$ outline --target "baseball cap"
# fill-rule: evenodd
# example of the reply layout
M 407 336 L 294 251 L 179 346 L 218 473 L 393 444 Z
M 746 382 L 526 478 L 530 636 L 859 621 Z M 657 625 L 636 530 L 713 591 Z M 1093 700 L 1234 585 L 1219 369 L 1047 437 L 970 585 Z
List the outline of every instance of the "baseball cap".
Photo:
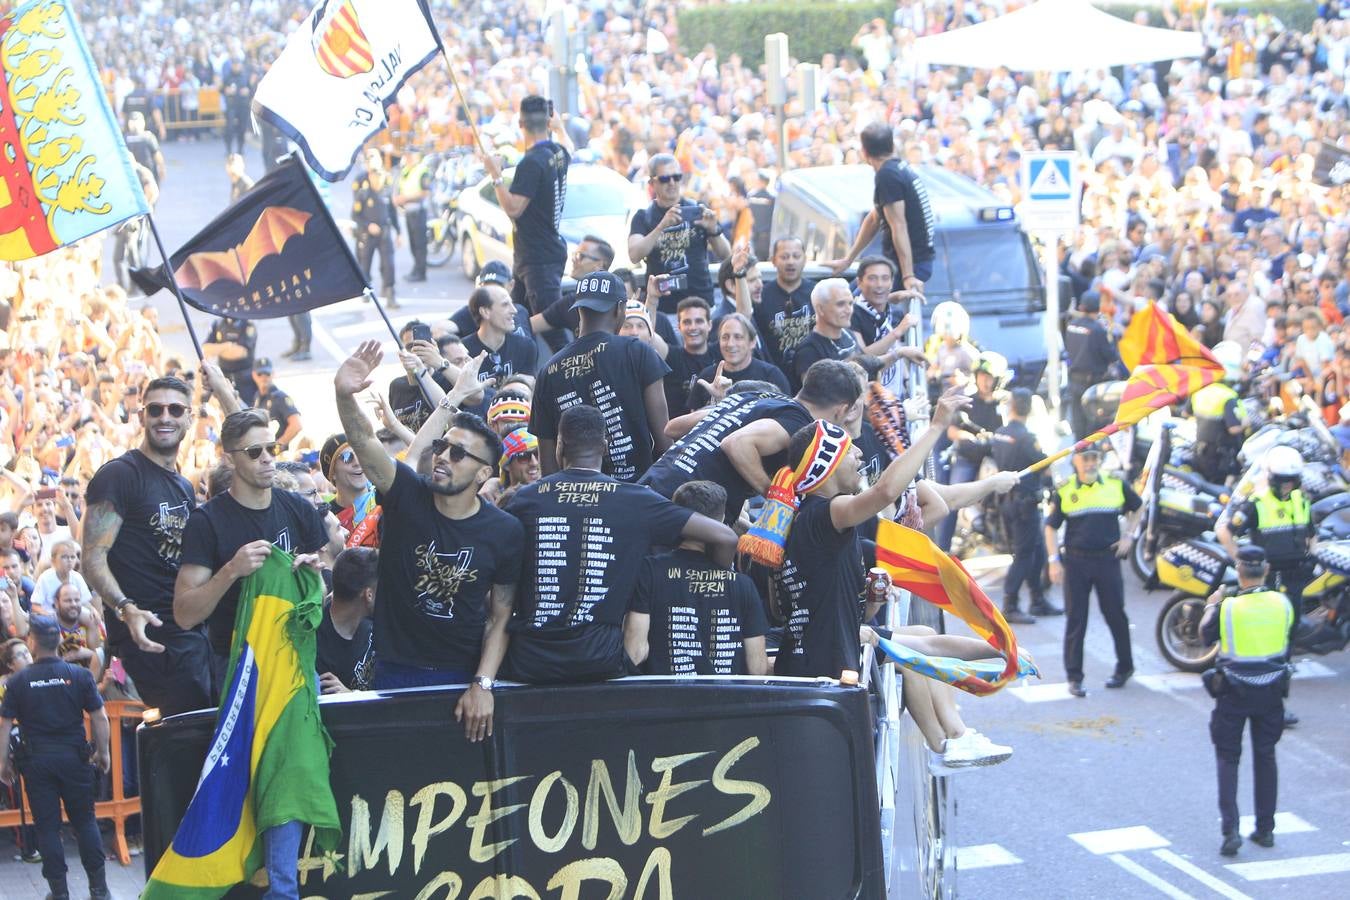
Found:
M 1080 297 L 1077 303 L 1077 308 L 1081 311 L 1091 313 L 1099 312 L 1100 308 L 1100 296 L 1099 292 L 1093 290 L 1089 290 Z
M 504 263 L 498 260 L 491 260 L 484 265 L 476 280 L 476 286 L 482 286 L 488 284 L 494 284 L 505 286 L 512 280 L 512 270 Z
M 262 374 L 272 374 L 273 370 L 273 364 L 270 358 L 262 357 L 255 360 L 253 367 L 253 371 Z
M 624 303 L 628 300 L 627 290 L 622 280 L 617 276 L 607 271 L 598 271 L 587 275 L 577 282 L 576 298 L 571 307 L 572 311 L 583 308 L 597 312 L 610 312 L 620 303 Z
M 1100 456 L 1102 452 L 1100 448 L 1097 444 L 1094 443 L 1075 450 L 1075 455 L 1082 456 L 1093 455 Z

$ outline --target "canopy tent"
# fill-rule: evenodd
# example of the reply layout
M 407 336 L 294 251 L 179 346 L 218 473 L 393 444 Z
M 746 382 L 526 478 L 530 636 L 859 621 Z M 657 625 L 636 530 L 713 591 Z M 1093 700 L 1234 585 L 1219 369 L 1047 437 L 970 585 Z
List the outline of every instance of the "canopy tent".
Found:
M 1200 56 L 1204 50 L 1200 33 L 1135 25 L 1094 7 L 1086 0 L 1040 0 L 1028 6 L 990 21 L 918 39 L 913 46 L 920 61 L 936 66 L 951 65 L 983 69 L 1002 67 L 1015 71 L 1078 71 Z

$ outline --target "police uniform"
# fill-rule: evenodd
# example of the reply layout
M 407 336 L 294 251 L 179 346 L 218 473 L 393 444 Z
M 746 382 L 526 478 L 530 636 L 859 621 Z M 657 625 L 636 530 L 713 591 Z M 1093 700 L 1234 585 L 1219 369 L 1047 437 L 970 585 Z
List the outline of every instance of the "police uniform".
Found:
M 1300 488 L 1293 490 L 1287 500 L 1281 500 L 1268 488 L 1237 506 L 1231 517 L 1230 525 L 1233 536 L 1250 535 L 1252 542 L 1263 549 L 1269 562 L 1267 586 L 1281 588 L 1296 606 L 1300 604 L 1303 591 L 1313 576 L 1313 566 L 1308 551 L 1313 532 L 1310 504 Z
M 257 329 L 249 320 L 228 317 L 219 320 L 213 326 L 207 338 L 208 343 L 236 343 L 246 350 L 245 356 L 236 360 L 220 359 L 219 364 L 222 372 L 234 386 L 244 406 L 252 406 L 257 396 L 257 387 L 251 377 L 257 340 Z
M 24 780 L 33 814 L 43 871 L 55 900 L 67 899 L 65 854 L 61 839 L 62 803 L 71 822 L 94 899 L 108 896 L 104 867 L 104 851 L 94 811 L 96 776 L 85 735 L 84 712 L 99 712 L 104 705 L 89 669 L 60 660 L 52 651 L 9 678 L 0 711 L 4 734 L 8 735 L 10 720 L 18 720 L 23 738 L 16 765 Z M 34 634 L 60 634 L 55 619 L 35 618 L 31 624 Z
M 1089 432 L 1089 427 L 1081 400 L 1083 394 L 1089 387 L 1104 380 L 1112 364 L 1119 360 L 1117 351 L 1101 322 L 1093 315 L 1080 315 L 1072 318 L 1066 327 L 1064 337 L 1065 350 L 1068 360 L 1068 382 L 1066 392 L 1066 402 L 1075 439 L 1082 440 Z M 1080 302 L 1080 309 L 1094 314 L 1097 307 L 1085 296 Z
M 428 218 L 427 195 L 431 189 L 432 173 L 427 158 L 421 158 L 416 162 L 403 168 L 399 178 L 398 189 L 399 196 L 408 197 L 419 195 L 416 199 L 408 199 L 402 204 L 408 235 L 408 242 L 413 261 L 412 269 L 406 279 L 410 281 L 425 281 L 427 274 L 427 236 Z
M 1064 576 L 1065 622 L 1064 659 L 1067 677 L 1072 684 L 1083 681 L 1083 646 L 1087 625 L 1090 595 L 1095 587 L 1101 612 L 1111 631 L 1117 659 L 1115 673 L 1117 679 L 1134 672 L 1128 619 L 1124 610 L 1123 577 L 1113 546 L 1121 539 L 1119 515 L 1137 510 L 1143 503 L 1133 489 L 1119 478 L 1102 474 L 1091 484 L 1083 484 L 1075 474 L 1051 493 L 1051 508 L 1046 524 L 1053 529 L 1065 525 L 1061 552 Z
M 353 193 L 353 219 L 355 224 L 356 244 L 358 261 L 367 281 L 371 281 L 371 269 L 377 249 L 380 256 L 381 295 L 386 298 L 390 307 L 397 307 L 394 291 L 395 273 L 394 261 L 395 251 L 395 238 L 399 228 L 393 200 L 392 176 L 384 172 L 382 184 L 376 188 L 368 172 L 357 181 Z M 378 233 L 372 235 L 369 230 L 372 225 L 377 227 Z
M 1021 587 L 1024 583 L 1030 588 L 1031 614 L 1054 614 L 1059 611 L 1049 609 L 1042 592 L 1041 580 L 1047 561 L 1047 553 L 1043 536 L 1043 521 L 1040 503 L 1045 476 L 1038 472 L 1023 477 L 1001 501 L 1000 508 L 1012 546 L 1013 559 L 1005 577 L 1003 606 L 1005 612 L 1019 608 Z M 993 459 L 1001 471 L 1022 471 L 1046 458 L 1035 437 L 1022 420 L 1015 420 L 998 428 L 991 442 Z
M 1217 382 L 1206 386 L 1192 396 L 1191 405 L 1196 421 L 1196 443 L 1193 463 L 1197 471 L 1208 481 L 1220 483 L 1239 471 L 1237 456 L 1244 438 L 1242 434 L 1233 434 L 1230 429 L 1247 426 L 1247 417 L 1245 407 L 1235 390 L 1225 383 Z
M 1291 633 L 1298 619 L 1287 595 L 1263 586 L 1244 589 L 1220 601 L 1216 614 L 1207 614 L 1201 625 L 1201 639 L 1207 642 L 1219 641 L 1216 669 L 1221 673 L 1210 724 L 1211 738 L 1215 749 L 1222 830 L 1225 837 L 1236 836 L 1239 822 L 1237 791 L 1244 725 L 1250 721 L 1252 747 L 1255 808 L 1255 831 L 1253 838 L 1264 844 L 1273 831 L 1277 797 L 1277 769 L 1275 748 L 1284 728 L 1284 696 L 1288 678 L 1288 661 Z M 1244 547 L 1239 559 L 1262 557 L 1259 550 Z M 1230 850 L 1226 840 L 1224 854 L 1236 853 L 1237 840 Z

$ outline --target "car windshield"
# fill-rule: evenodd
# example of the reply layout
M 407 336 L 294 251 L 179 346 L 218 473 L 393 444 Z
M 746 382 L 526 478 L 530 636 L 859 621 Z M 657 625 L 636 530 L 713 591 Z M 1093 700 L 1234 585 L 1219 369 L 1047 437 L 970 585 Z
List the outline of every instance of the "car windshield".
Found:
M 958 293 L 964 303 L 999 302 L 1007 300 L 1009 292 L 1015 291 L 1020 295 L 1025 295 L 1027 286 L 1035 284 L 1039 279 L 1031 272 L 1029 256 L 1025 244 L 1013 230 L 972 228 L 946 231 L 942 236 L 946 243 L 948 272 L 936 271 L 928 287 L 929 293 Z
M 627 213 L 625 194 L 615 190 L 612 184 L 569 182 L 564 204 L 563 217 L 570 219 L 603 216 L 611 216 L 624 217 Z

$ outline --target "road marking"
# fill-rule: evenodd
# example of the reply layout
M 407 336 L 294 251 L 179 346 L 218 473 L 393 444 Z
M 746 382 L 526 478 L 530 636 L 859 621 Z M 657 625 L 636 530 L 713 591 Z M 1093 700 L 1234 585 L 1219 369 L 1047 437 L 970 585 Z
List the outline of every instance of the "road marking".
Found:
M 1149 689 L 1160 692 L 1201 688 L 1203 685 L 1199 674 L 1176 671 L 1171 671 L 1158 674 L 1135 676 L 1134 680 Z M 1315 660 L 1301 660 L 1295 662 L 1294 678 L 1301 679 L 1330 677 L 1336 674 L 1335 670 Z
M 1010 693 L 1025 702 L 1033 703 L 1071 699 L 1075 699 L 1068 691 L 1068 683 L 1060 683 L 1042 684 L 1036 683 L 1023 686 L 1009 688 Z
M 1350 871 L 1350 853 L 1337 853 L 1248 863 L 1231 864 L 1224 867 L 1248 881 L 1258 881 L 1293 878 L 1315 875 L 1331 874 Z
M 1160 835 L 1147 826 L 1128 827 L 1070 834 L 1070 838 L 1091 852 L 1098 855 L 1123 853 L 1135 850 L 1151 849 L 1170 846 L 1170 841 Z
M 1277 812 L 1274 817 L 1275 821 L 1274 834 L 1292 834 L 1318 831 L 1317 827 L 1312 825 L 1295 814 L 1286 812 Z M 1240 834 L 1249 834 L 1255 830 L 1255 816 L 1241 816 L 1239 830 Z
M 958 847 L 956 851 L 958 870 L 968 870 L 1018 864 L 1024 861 L 997 843 L 963 847 Z
M 1153 855 L 1164 862 L 1178 869 L 1220 894 L 1233 900 L 1252 900 L 1252 898 L 1195 865 L 1172 851 L 1167 849 L 1159 849 L 1154 851 Z
M 341 348 L 320 321 L 312 319 L 311 324 L 313 338 L 332 358 L 339 365 L 346 360 L 348 353 Z
M 1111 853 L 1108 858 L 1127 872 L 1131 874 L 1175 900 L 1197 900 L 1191 895 L 1186 893 L 1127 857 L 1119 853 Z
M 1309 678 L 1330 677 L 1336 674 L 1335 670 L 1315 660 L 1307 659 L 1299 659 L 1294 661 L 1294 678 Z

